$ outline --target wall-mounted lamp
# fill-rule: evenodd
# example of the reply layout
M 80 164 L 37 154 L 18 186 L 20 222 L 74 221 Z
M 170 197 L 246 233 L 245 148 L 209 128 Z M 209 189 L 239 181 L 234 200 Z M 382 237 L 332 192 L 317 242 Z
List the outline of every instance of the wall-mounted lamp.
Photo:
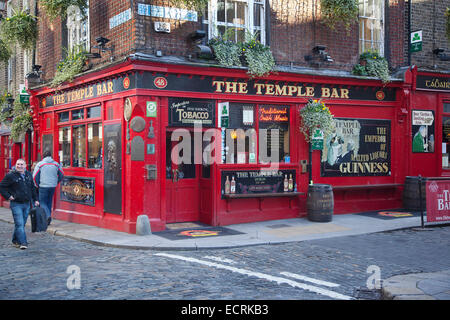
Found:
M 92 59 L 96 59 L 101 58 L 101 53 L 108 51 L 111 51 L 111 55 L 110 60 L 112 61 L 115 59 L 113 54 L 114 52 L 114 46 L 108 47 L 110 48 L 105 47 L 106 45 L 110 40 L 104 37 L 100 36 L 95 39 L 97 43 L 98 44 L 91 47 L 94 48 L 99 49 L 99 52 L 95 53 L 94 52 L 90 52 L 86 54 L 87 58 Z
M 43 72 L 40 70 L 42 66 L 40 65 L 33 65 L 32 67 L 32 71 L 26 75 L 27 87 L 28 87 L 40 84 L 42 81 L 41 76 Z
M 312 50 L 313 54 L 311 55 L 307 55 L 304 57 L 306 61 L 312 64 L 319 66 L 322 62 L 326 62 L 330 63 L 334 61 L 331 57 L 327 52 L 326 49 L 327 47 L 323 45 L 316 45 Z
M 444 53 L 445 49 L 441 48 L 437 48 L 433 49 L 432 53 L 438 57 L 441 61 L 449 61 L 450 59 L 450 55 L 448 55 Z
M 4 114 L 10 114 L 11 116 L 11 117 L 8 117 L 8 119 L 13 119 L 11 113 L 13 109 L 13 106 L 15 99 L 11 97 L 7 97 L 6 100 L 7 103 L 6 106 L 0 111 Z
M 203 30 L 197 30 L 195 31 L 189 35 L 190 40 L 194 43 L 194 52 L 198 58 L 208 59 L 212 59 L 213 57 L 211 48 L 209 46 L 205 45 L 204 40 L 206 36 L 206 32 Z

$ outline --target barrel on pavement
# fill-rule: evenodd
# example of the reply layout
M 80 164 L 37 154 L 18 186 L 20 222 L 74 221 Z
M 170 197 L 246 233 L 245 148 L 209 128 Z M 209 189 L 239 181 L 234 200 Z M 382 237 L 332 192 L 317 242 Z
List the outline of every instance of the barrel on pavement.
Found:
M 403 207 L 408 210 L 414 210 L 418 211 L 421 210 L 420 206 L 419 185 L 419 177 L 415 176 L 406 176 L 405 181 L 403 193 Z M 423 177 L 422 178 L 421 191 L 422 193 L 422 210 L 425 210 L 426 206 L 426 184 L 427 178 Z
M 319 222 L 330 222 L 332 219 L 334 208 L 334 199 L 333 195 L 332 186 L 327 184 L 313 184 L 308 186 L 307 205 L 307 216 L 310 221 Z

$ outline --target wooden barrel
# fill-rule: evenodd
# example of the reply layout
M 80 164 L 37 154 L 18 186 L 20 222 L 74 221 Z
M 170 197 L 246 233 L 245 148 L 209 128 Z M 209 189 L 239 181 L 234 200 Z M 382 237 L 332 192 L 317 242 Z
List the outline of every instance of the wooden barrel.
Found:
M 319 222 L 331 222 L 334 208 L 334 199 L 333 195 L 332 186 L 327 184 L 314 184 L 308 186 L 307 205 L 307 216 L 310 221 Z
M 403 207 L 408 210 L 412 210 L 421 211 L 420 207 L 419 184 L 419 177 L 413 176 L 406 176 L 405 181 L 403 193 Z M 422 196 L 422 210 L 426 210 L 426 184 L 427 178 L 422 176 L 422 184 L 421 188 Z

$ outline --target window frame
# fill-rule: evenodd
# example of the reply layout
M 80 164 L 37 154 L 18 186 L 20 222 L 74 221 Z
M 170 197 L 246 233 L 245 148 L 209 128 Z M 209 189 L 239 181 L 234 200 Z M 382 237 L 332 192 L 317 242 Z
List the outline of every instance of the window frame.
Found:
M 261 162 L 260 153 L 260 130 L 265 129 L 260 127 L 260 111 L 262 106 L 272 106 L 277 108 L 288 107 L 288 130 L 289 138 L 288 136 L 289 151 L 288 156 L 290 161 L 286 163 L 286 155 L 284 158 L 280 158 L 278 162 L 274 162 L 274 164 L 281 165 L 288 165 L 293 163 L 292 155 L 294 143 L 292 132 L 292 119 L 293 115 L 292 113 L 296 105 L 291 103 L 280 103 L 258 102 L 250 102 L 237 101 L 221 100 L 217 103 L 229 102 L 229 109 L 233 108 L 233 104 L 238 104 L 244 106 L 253 105 L 253 124 L 251 128 L 244 126 L 240 128 L 233 127 L 220 128 L 225 130 L 225 135 L 221 137 L 221 145 L 225 146 L 228 133 L 227 130 L 237 130 L 241 129 L 245 131 L 251 129 L 255 130 L 255 137 L 256 141 L 255 152 L 255 158 L 254 162 L 250 162 L 250 158 L 246 156 L 246 163 L 241 163 L 237 161 L 237 144 L 234 149 L 236 161 L 227 163 L 228 155 L 222 156 L 220 163 L 222 165 L 235 165 L 239 166 L 244 165 L 250 165 L 263 166 L 268 164 L 264 162 Z M 251 146 L 249 144 L 247 149 L 247 135 L 245 135 L 245 154 L 250 153 Z M 231 109 L 230 111 L 230 117 L 231 115 Z M 224 137 L 226 141 L 223 141 Z
M 90 25 L 89 4 L 89 0 L 87 2 L 86 17 L 84 20 L 80 10 L 77 6 L 70 6 L 67 11 L 67 18 L 66 22 L 67 32 L 67 47 L 70 53 L 76 48 L 84 44 L 83 48 L 86 52 L 90 52 Z M 87 29 L 85 38 L 82 37 L 82 28 L 85 26 Z M 75 33 L 72 32 L 75 30 Z
M 450 111 L 446 112 L 445 110 L 445 106 L 446 104 L 450 106 L 450 100 L 446 100 L 442 101 L 442 112 L 440 122 L 440 126 L 439 131 L 440 129 L 441 138 L 440 145 L 436 143 L 436 138 L 435 140 L 435 150 L 437 149 L 436 148 L 440 148 L 441 152 L 440 165 L 441 170 L 443 171 L 450 172 L 450 164 L 449 162 L 449 166 L 445 167 L 443 166 L 443 162 L 442 160 L 445 154 L 449 155 L 448 160 L 446 160 L 450 162 L 450 151 L 448 147 L 447 148 L 446 153 L 442 153 L 442 144 L 444 141 L 444 131 L 443 133 L 444 118 L 447 117 L 450 119 Z
M 385 11 L 385 7 L 384 0 L 359 0 L 358 4 L 359 8 L 358 21 L 359 19 L 358 41 L 359 53 L 361 54 L 366 51 L 365 46 L 366 42 L 371 44 L 371 50 L 375 50 L 382 56 L 384 56 L 385 25 L 384 21 Z M 380 29 L 381 29 L 380 39 L 377 41 L 374 40 L 374 29 L 370 28 L 371 33 L 371 37 L 369 40 L 365 39 L 365 34 L 364 29 L 366 22 L 370 22 L 369 21 L 377 23 L 378 21 L 381 25 Z M 368 7 L 370 7 L 371 2 L 373 6 L 373 15 L 367 15 L 366 9 L 369 10 Z M 380 17 L 376 17 L 376 12 L 380 10 Z M 361 7 L 362 9 L 362 15 L 361 12 Z M 375 5 L 376 1 L 378 3 Z
M 218 22 L 218 2 L 222 0 L 211 0 L 208 5 L 208 13 L 203 15 L 203 23 L 207 25 L 208 29 L 208 40 L 218 36 L 219 34 L 218 28 L 219 26 L 227 28 L 228 27 L 241 28 L 249 31 L 253 34 L 259 31 L 259 40 L 262 44 L 266 45 L 266 0 L 223 0 L 226 4 L 230 2 L 237 3 L 237 2 L 246 4 L 245 9 L 245 15 L 246 21 L 242 24 L 235 23 L 224 21 L 226 22 Z M 261 6 L 259 14 L 260 26 L 255 26 L 255 9 L 256 5 Z M 234 41 L 238 41 L 236 37 Z M 237 37 L 237 32 L 234 36 Z
M 58 155 L 61 150 L 60 148 L 59 135 L 60 129 L 65 128 L 69 128 L 70 142 L 70 165 L 63 168 L 76 169 L 99 170 L 103 170 L 104 166 L 103 162 L 104 156 L 104 140 L 102 137 L 102 168 L 93 168 L 89 167 L 89 153 L 88 128 L 89 124 L 100 124 L 99 128 L 103 129 L 103 114 L 102 109 L 99 117 L 88 118 L 88 108 L 99 107 L 101 108 L 101 104 L 94 104 L 92 105 L 82 106 L 69 109 L 59 110 L 56 114 L 57 123 L 58 141 Z M 73 136 L 74 132 L 73 127 L 76 126 L 80 126 L 84 124 L 85 138 L 84 136 L 85 146 L 85 166 L 79 167 L 73 166 L 73 140 L 74 142 Z M 72 111 L 83 110 L 83 118 L 79 119 L 73 120 L 72 115 L 73 115 Z M 59 121 L 60 114 L 65 112 L 69 112 L 69 119 L 66 121 Z M 102 136 L 103 138 L 103 131 Z

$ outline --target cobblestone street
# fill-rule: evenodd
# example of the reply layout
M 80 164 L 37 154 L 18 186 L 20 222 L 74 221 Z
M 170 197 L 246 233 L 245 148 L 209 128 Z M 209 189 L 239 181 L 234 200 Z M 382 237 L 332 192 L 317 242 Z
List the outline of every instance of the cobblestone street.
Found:
M 412 229 L 276 245 L 264 245 L 222 250 L 172 251 L 133 250 L 102 247 L 44 233 L 32 234 L 27 230 L 29 249 L 21 251 L 10 244 L 13 225 L 0 221 L 0 268 L 0 299 L 166 299 L 170 300 L 199 299 L 253 300 L 257 299 L 278 300 L 302 300 L 333 299 L 343 297 L 357 298 L 356 289 L 366 287 L 366 283 L 371 274 L 367 272 L 369 266 L 379 267 L 381 279 L 401 274 L 438 271 L 450 268 L 450 227 L 436 227 L 428 231 L 417 231 Z M 72 278 L 74 268 L 79 271 L 79 288 L 74 288 Z M 292 274 L 319 280 L 325 283 L 297 280 Z M 315 288 L 320 288 L 325 291 L 313 291 L 298 285 L 307 283 Z

